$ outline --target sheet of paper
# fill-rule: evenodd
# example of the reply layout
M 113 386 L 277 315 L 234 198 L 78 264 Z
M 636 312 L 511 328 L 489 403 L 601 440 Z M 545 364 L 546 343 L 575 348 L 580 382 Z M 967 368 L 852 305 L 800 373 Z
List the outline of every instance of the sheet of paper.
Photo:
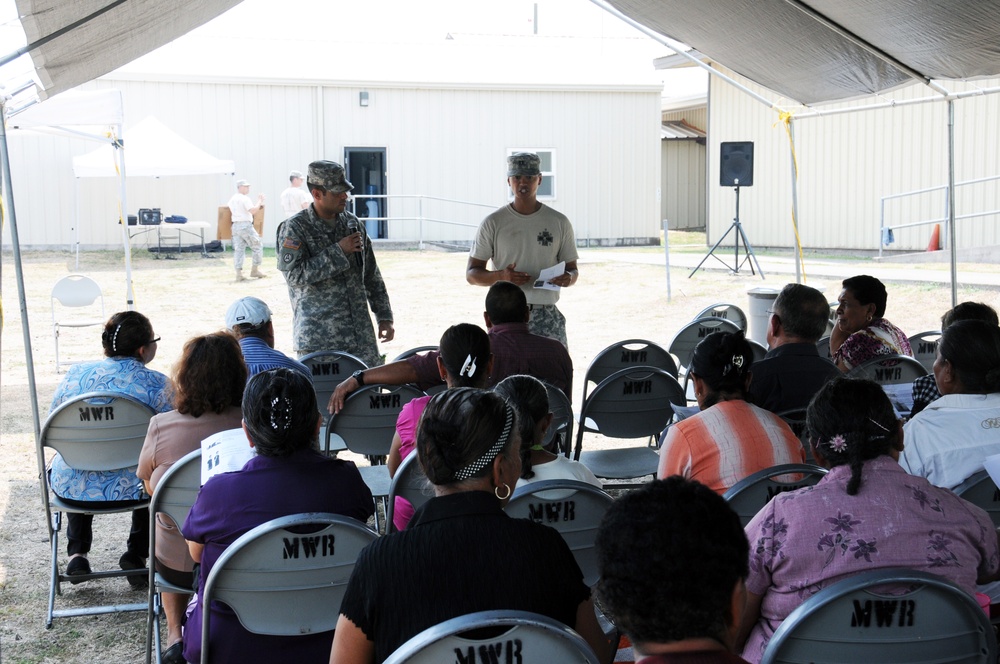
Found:
M 532 286 L 536 289 L 554 290 L 556 291 L 560 290 L 560 286 L 548 283 L 548 281 L 565 273 L 565 260 L 551 267 L 542 270 Z
M 250 446 L 245 433 L 241 427 L 217 433 L 203 440 L 201 445 L 202 451 L 201 480 L 203 486 L 208 479 L 219 473 L 230 472 L 242 469 L 246 462 L 255 456 L 255 451 Z

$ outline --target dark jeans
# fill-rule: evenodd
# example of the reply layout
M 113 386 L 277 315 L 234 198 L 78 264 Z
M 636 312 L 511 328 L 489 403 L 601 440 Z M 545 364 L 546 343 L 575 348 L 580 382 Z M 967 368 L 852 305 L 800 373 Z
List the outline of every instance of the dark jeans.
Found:
M 93 540 L 92 526 L 94 515 L 81 513 L 67 512 L 67 555 L 84 554 L 89 553 Z M 127 541 L 127 551 L 145 560 L 148 556 L 150 520 L 148 507 L 132 510 L 132 519 L 130 531 Z M 77 507 L 99 509 L 110 507 L 120 507 L 134 501 L 75 501 L 63 499 L 67 503 Z

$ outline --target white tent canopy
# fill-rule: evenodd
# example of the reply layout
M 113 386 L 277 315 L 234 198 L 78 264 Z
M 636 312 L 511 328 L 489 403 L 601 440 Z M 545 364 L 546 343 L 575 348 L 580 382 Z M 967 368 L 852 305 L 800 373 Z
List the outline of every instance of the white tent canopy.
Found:
M 197 147 L 174 132 L 154 117 L 150 116 L 124 132 L 124 151 L 128 177 L 163 177 L 187 175 L 226 174 L 231 175 L 235 173 L 235 164 L 233 160 L 218 159 Z M 110 145 L 106 145 L 73 159 L 73 170 L 76 178 L 105 177 L 118 177 L 114 148 Z
M 70 91 L 57 97 L 29 107 L 9 119 L 8 124 L 9 129 L 26 129 L 71 126 L 75 127 L 84 126 L 105 127 L 122 125 L 124 121 L 123 102 L 120 90 L 113 89 L 90 91 Z

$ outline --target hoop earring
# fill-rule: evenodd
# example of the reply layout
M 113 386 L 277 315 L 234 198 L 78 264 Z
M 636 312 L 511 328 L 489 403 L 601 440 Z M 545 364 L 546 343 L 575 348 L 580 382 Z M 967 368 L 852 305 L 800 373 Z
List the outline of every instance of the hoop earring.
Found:
M 507 499 L 511 496 L 512 492 L 511 487 L 507 483 L 503 483 L 503 485 L 506 489 L 505 495 L 501 496 L 499 492 L 499 486 L 494 486 L 494 493 L 497 499 L 502 501 Z

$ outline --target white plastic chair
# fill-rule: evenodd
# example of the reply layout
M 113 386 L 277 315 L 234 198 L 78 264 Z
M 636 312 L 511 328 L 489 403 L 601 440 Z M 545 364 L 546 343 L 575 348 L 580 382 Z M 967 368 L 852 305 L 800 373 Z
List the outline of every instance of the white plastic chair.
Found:
M 61 583 L 71 579 L 79 581 L 146 574 L 145 570 L 113 570 L 69 577 L 59 572 L 59 535 L 62 513 L 105 514 L 128 512 L 148 507 L 149 500 L 122 501 L 120 505 L 95 509 L 68 503 L 50 490 L 45 450 L 49 448 L 58 452 L 69 467 L 80 470 L 108 471 L 136 466 L 153 410 L 146 405 L 126 395 L 108 392 L 90 392 L 65 402 L 50 414 L 43 425 L 36 447 L 41 489 L 50 543 L 50 584 L 45 627 L 50 628 L 55 618 L 147 610 L 147 602 L 128 604 L 114 604 L 55 610 L 55 595 L 61 595 Z
M 377 533 L 352 518 L 326 513 L 306 513 L 273 519 L 245 533 L 225 550 L 212 568 L 204 584 L 202 603 L 204 608 L 201 629 L 201 663 L 206 664 L 210 661 L 211 601 L 220 601 L 230 607 L 246 630 L 256 634 L 294 636 L 335 630 L 341 602 L 358 555 L 362 549 L 378 537 Z M 297 547 L 301 538 L 320 543 L 315 548 L 303 547 L 304 555 L 289 555 L 289 546 Z M 303 533 L 301 528 L 312 525 L 322 526 L 319 530 Z M 198 629 L 190 624 L 187 629 Z
M 60 328 L 78 328 L 104 325 L 106 321 L 103 293 L 98 283 L 89 277 L 78 274 L 71 274 L 58 280 L 53 287 L 50 298 L 52 313 L 52 321 L 55 346 L 56 372 L 60 372 L 61 365 L 59 350 Z M 57 317 L 56 306 L 57 301 L 62 308 L 77 310 L 68 312 L 68 316 Z M 99 313 L 96 305 L 99 301 Z
M 436 664 L 459 661 L 476 662 L 518 662 L 522 664 L 600 664 L 588 643 L 572 629 L 548 617 L 528 612 L 516 611 L 484 611 L 454 618 L 427 629 L 408 640 L 385 660 L 385 664 Z M 483 636 L 482 631 L 488 629 L 491 636 Z M 472 631 L 476 636 L 467 635 Z

